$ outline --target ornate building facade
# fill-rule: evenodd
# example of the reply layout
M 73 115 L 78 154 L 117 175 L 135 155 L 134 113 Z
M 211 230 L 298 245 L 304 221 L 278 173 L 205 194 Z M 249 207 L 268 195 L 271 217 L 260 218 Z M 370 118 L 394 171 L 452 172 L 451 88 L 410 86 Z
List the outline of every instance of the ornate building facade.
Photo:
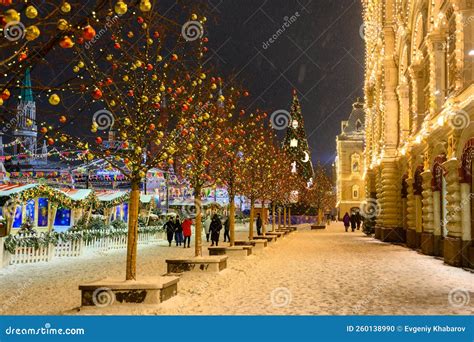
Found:
M 353 109 L 347 121 L 342 121 L 341 126 L 341 133 L 337 136 L 336 141 L 337 156 L 334 164 L 336 176 L 336 184 L 337 202 L 336 206 L 338 213 L 338 218 L 341 220 L 346 212 L 350 214 L 355 211 L 359 211 L 361 204 L 365 198 L 365 186 L 363 178 L 364 162 L 364 143 L 365 137 L 364 114 L 364 104 L 359 100 L 353 104 Z
M 367 213 L 376 217 L 376 237 L 384 241 L 400 241 L 429 255 L 442 256 L 447 264 L 458 266 L 474 267 L 474 217 L 472 193 L 472 163 L 474 152 L 474 83 L 474 3 L 469 0 L 363 0 L 364 34 L 366 46 L 365 103 L 366 124 L 365 175 L 368 207 L 373 206 Z

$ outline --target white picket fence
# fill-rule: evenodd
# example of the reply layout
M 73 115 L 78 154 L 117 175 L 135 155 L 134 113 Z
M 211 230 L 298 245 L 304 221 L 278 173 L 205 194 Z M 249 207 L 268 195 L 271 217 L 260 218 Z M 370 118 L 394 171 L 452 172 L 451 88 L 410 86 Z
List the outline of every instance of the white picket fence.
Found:
M 17 247 L 14 254 L 10 254 L 8 264 L 12 265 L 17 264 L 34 263 L 38 262 L 49 261 L 54 257 L 79 257 L 86 251 L 105 252 L 109 250 L 117 250 L 126 248 L 128 237 L 124 234 L 94 239 L 88 241 L 84 241 L 80 239 L 69 241 L 58 241 L 57 245 L 50 244 L 46 247 L 42 246 L 38 248 L 32 247 Z M 155 243 L 159 242 L 164 237 L 161 232 L 156 233 L 146 232 L 139 232 L 138 239 L 138 244 L 143 245 Z M 23 235 L 19 238 L 24 239 L 33 237 L 35 235 Z
M 57 257 L 74 257 L 79 256 L 82 254 L 83 246 L 84 244 L 82 240 L 75 240 L 73 241 L 69 241 L 65 242 L 63 241 L 59 241 L 58 243 L 54 248 L 54 256 Z
M 22 246 L 16 248 L 15 253 L 10 256 L 9 264 L 20 264 L 33 263 L 45 261 L 50 261 L 53 256 L 54 252 L 54 245 L 49 244 L 48 246 L 40 246 L 39 248 Z M 19 239 L 27 239 L 35 237 L 35 234 L 23 234 Z

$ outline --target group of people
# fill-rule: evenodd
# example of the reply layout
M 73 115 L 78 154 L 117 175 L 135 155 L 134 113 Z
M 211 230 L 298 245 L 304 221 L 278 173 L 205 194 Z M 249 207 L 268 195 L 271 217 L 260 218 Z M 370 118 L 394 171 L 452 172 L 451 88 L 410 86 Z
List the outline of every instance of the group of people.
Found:
M 168 220 L 165 224 L 164 227 L 167 235 L 167 239 L 170 247 L 172 243 L 174 237 L 176 246 L 181 246 L 182 244 L 184 248 L 190 248 L 190 240 L 192 233 L 191 227 L 192 225 L 192 220 L 189 218 L 185 218 L 181 223 L 178 216 L 174 218 L 170 216 Z
M 184 248 L 190 248 L 190 240 L 192 233 L 191 227 L 193 221 L 189 218 L 185 218 L 181 223 L 178 216 L 174 217 L 174 218 L 170 216 L 164 226 L 169 244 L 170 247 L 174 238 L 177 247 L 183 245 Z M 211 246 L 218 246 L 219 239 L 221 230 L 224 228 L 224 242 L 230 242 L 230 227 L 229 216 L 225 219 L 223 225 L 221 220 L 217 214 L 206 216 L 203 226 L 207 242 L 211 241 Z
M 359 212 L 352 212 L 350 216 L 348 212 L 347 211 L 343 217 L 343 221 L 345 229 L 347 233 L 350 226 L 353 233 L 357 228 L 357 230 L 361 230 L 360 229 L 363 219 Z
M 211 242 L 211 246 L 218 246 L 219 239 L 220 235 L 220 231 L 224 228 L 224 242 L 230 242 L 230 227 L 229 216 L 225 219 L 223 225 L 221 220 L 217 214 L 212 215 L 214 216 L 207 216 L 204 222 L 204 231 L 206 235 L 206 240 L 208 243 L 210 238 Z

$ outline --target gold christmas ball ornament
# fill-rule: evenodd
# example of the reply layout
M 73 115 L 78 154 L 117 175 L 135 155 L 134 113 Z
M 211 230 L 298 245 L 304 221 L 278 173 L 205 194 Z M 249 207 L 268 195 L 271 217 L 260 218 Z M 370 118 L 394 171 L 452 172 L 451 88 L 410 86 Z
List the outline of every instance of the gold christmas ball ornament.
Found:
M 148 102 L 148 100 L 149 100 L 147 96 L 143 95 L 141 98 L 141 101 L 144 103 Z
M 80 71 L 80 68 L 78 66 L 74 66 L 73 69 L 74 72 L 76 73 Z
M 67 30 L 69 26 L 68 22 L 66 21 L 68 20 L 63 19 L 59 19 L 58 21 L 57 28 L 62 31 Z
M 129 79 L 128 75 L 124 75 L 122 79 L 124 82 L 128 82 L 129 80 Z
M 130 126 L 131 122 L 129 118 L 125 118 L 124 120 L 124 124 L 128 126 L 129 124 Z
M 2 98 L 0 96 L 0 106 L 2 106 L 4 102 Z
M 17 11 L 13 9 L 8 9 L 10 10 L 5 11 L 4 15 L 4 19 L 6 23 L 13 22 L 15 21 L 18 22 L 20 21 L 20 15 Z
M 115 105 L 116 107 L 116 103 L 115 100 L 111 100 L 110 102 L 110 106 L 114 107 Z
M 206 74 L 205 73 L 201 73 L 200 78 L 201 79 L 203 80 L 206 79 Z
M 58 105 L 60 102 L 60 97 L 56 94 L 52 94 L 49 98 L 49 103 L 52 105 Z
M 197 14 L 193 13 L 191 16 L 191 20 L 197 20 L 198 18 Z
M 147 12 L 151 10 L 152 5 L 150 1 L 148 0 L 142 0 L 139 7 L 142 12 Z
M 28 6 L 26 9 L 25 13 L 28 18 L 31 19 L 35 19 L 33 18 L 37 17 L 38 13 L 37 9 L 33 6 Z
M 78 66 L 79 68 L 83 68 L 85 65 L 83 61 L 79 61 Z
M 71 6 L 68 2 L 64 2 L 61 6 L 60 8 L 61 12 L 65 13 L 69 13 L 71 10 Z
M 127 4 L 122 1 L 118 1 L 115 5 L 114 9 L 116 14 L 120 15 L 124 15 L 127 12 L 128 8 Z
M 40 31 L 38 27 L 34 25 L 33 25 L 26 28 L 26 38 L 28 41 L 32 41 L 36 39 L 37 39 L 40 34 Z

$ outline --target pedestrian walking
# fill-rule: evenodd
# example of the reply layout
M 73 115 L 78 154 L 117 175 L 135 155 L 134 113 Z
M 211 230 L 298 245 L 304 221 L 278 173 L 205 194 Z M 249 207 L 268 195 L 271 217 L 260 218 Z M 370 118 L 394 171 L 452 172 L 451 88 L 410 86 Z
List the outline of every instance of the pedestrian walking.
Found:
M 214 246 L 214 243 L 217 247 L 218 245 L 219 237 L 222 226 L 221 220 L 219 218 L 217 214 L 214 214 L 212 221 L 210 225 L 211 242 L 212 242 L 211 246 Z
M 350 225 L 350 217 L 348 213 L 346 212 L 344 216 L 343 217 L 343 221 L 345 229 L 346 233 L 347 232 Z
M 183 241 L 183 232 L 182 228 L 181 223 L 178 216 L 176 216 L 174 224 L 175 226 L 175 236 L 176 246 L 181 246 L 181 245 Z
M 190 240 L 192 233 L 191 227 L 192 225 L 192 221 L 190 218 L 186 218 L 182 223 L 181 225 L 184 238 L 183 243 L 183 247 L 186 248 L 186 241 L 187 243 L 187 248 L 190 248 Z
M 262 224 L 262 220 L 259 212 L 257 215 L 256 225 L 257 231 L 257 235 L 261 235 Z
M 362 217 L 358 211 L 356 214 L 356 218 L 357 230 L 360 230 L 361 225 L 362 221 Z
M 230 242 L 230 233 L 229 235 L 230 228 L 230 224 L 229 217 L 227 217 L 224 224 L 224 242 Z
M 357 220 L 356 215 L 353 211 L 350 218 L 351 229 L 353 233 L 354 232 L 356 228 L 357 224 Z
M 171 215 L 168 219 L 168 220 L 163 226 L 166 232 L 167 238 L 168 243 L 169 241 L 169 246 L 171 246 L 171 245 L 175 231 L 175 226 L 172 218 Z
M 206 236 L 206 241 L 209 242 L 210 234 L 210 227 L 212 220 L 210 215 L 208 215 L 205 220 L 204 223 L 204 229 Z

